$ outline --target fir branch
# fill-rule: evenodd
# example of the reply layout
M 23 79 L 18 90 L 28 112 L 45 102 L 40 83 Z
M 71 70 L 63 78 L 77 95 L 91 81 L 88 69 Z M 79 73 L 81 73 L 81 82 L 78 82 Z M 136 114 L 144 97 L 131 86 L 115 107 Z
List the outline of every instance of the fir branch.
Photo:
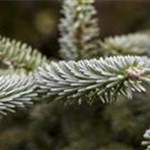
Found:
M 147 146 L 147 149 L 145 150 L 150 150 L 150 129 L 147 129 L 144 134 L 144 138 L 146 139 L 142 142 L 142 145 Z
M 22 75 L 12 74 L 14 75 L 10 75 L 0 76 L 0 114 L 6 115 L 8 111 L 9 112 L 14 112 L 16 107 L 23 107 L 28 104 L 32 104 L 32 102 L 31 100 L 35 99 L 37 97 L 36 86 L 35 80 L 33 76 L 33 75 L 29 74 L 31 75 L 20 74 Z
M 0 37 L 0 63 L 1 69 L 18 69 L 22 68 L 26 70 L 26 71 L 30 71 L 33 70 L 42 65 L 47 61 L 46 57 L 45 57 L 39 52 L 35 49 L 34 51 L 32 48 L 32 47 L 27 45 L 27 44 L 19 42 L 20 41 L 12 40 L 8 39 L 10 38 Z
M 61 36 L 59 40 L 60 46 L 60 54 L 63 59 L 68 60 L 78 60 L 82 58 L 90 58 L 96 56 L 97 56 L 97 50 L 99 47 L 99 42 L 98 40 L 99 36 L 99 32 L 98 21 L 95 16 L 96 16 L 96 11 L 93 5 L 94 1 L 95 0 L 78 0 L 72 1 L 68 0 L 64 0 L 62 11 L 62 13 L 64 17 L 60 22 L 59 28 Z
M 131 34 L 118 36 L 112 37 L 108 37 L 104 39 L 104 42 L 101 42 L 101 46 L 105 55 L 117 55 L 121 54 L 126 55 L 124 54 L 141 55 L 146 55 L 150 56 L 150 34 L 146 32 L 138 32 L 140 33 L 135 33 Z
M 57 63 L 52 61 L 50 65 L 46 65 L 43 69 L 42 66 L 35 75 L 38 85 L 40 89 L 39 92 L 48 97 L 51 97 L 57 99 L 62 99 L 64 98 L 70 101 L 78 100 L 80 102 L 85 99 L 90 103 L 96 99 L 100 98 L 102 102 L 109 102 L 117 99 L 118 95 L 123 95 L 128 98 L 132 98 L 132 95 L 134 91 L 140 92 L 144 92 L 147 90 L 143 86 L 143 82 L 150 82 L 150 60 L 144 57 L 132 56 L 118 56 L 116 57 L 112 57 L 96 59 L 86 60 L 82 60 L 77 62 L 73 61 L 65 62 L 66 61 L 61 61 Z

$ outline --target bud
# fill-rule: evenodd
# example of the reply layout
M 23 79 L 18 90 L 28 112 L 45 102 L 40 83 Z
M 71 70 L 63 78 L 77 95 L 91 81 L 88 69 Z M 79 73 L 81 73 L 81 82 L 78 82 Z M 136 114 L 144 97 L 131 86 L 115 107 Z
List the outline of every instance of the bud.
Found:
M 138 79 L 142 74 L 143 76 L 144 71 L 142 69 L 135 67 L 131 67 L 127 69 L 126 74 L 127 77 L 133 79 Z

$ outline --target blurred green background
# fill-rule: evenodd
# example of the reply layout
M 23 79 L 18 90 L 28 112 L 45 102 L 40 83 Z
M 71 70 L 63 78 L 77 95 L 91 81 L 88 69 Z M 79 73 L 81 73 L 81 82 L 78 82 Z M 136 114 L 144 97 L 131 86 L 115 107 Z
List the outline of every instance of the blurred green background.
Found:
M 31 108 L 18 110 L 17 114 L 9 114 L 9 116 L 5 117 L 0 120 L 0 150 L 135 150 L 140 150 L 144 149 L 140 145 L 144 131 L 150 125 L 150 112 L 149 93 L 145 96 L 135 95 L 133 101 L 125 101 L 119 102 L 115 105 L 102 106 L 98 102 L 91 106 L 85 103 L 81 105 L 66 106 L 56 103 L 48 104 L 43 102 L 32 107 Z M 59 46 L 58 42 L 59 34 L 58 28 L 59 20 L 61 17 L 60 11 L 63 0 L 31 1 L 27 0 L 11 1 L 0 1 L 0 35 L 12 38 L 26 42 L 37 48 L 50 59 L 59 59 L 58 50 L 59 52 Z M 144 0 L 139 1 L 117 0 L 103 1 L 105 0 L 96 0 L 95 6 L 98 12 L 99 23 L 101 30 L 101 38 L 112 35 L 119 35 L 137 31 L 150 29 L 150 1 Z

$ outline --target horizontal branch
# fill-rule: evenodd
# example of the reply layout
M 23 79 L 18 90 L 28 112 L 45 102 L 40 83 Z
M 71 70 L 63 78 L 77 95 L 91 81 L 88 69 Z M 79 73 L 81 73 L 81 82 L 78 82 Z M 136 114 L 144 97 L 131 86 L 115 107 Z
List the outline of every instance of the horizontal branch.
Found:
M 13 74 L 14 75 L 10 75 L 0 76 L 0 114 L 6 115 L 9 112 L 15 112 L 15 108 L 20 107 L 24 107 L 25 105 L 32 104 L 32 100 L 34 100 L 37 96 L 38 95 L 36 91 L 36 85 L 34 77 L 31 75 L 27 75 L 23 74 L 19 75 Z
M 57 100 L 63 100 L 66 102 L 72 102 L 77 101 L 80 103 L 84 100 L 90 103 L 94 102 L 96 100 L 100 100 L 104 103 L 113 101 L 117 99 L 121 95 L 131 99 L 134 92 L 145 92 L 146 90 L 144 87 L 144 82 L 146 83 L 150 82 L 150 62 L 149 58 L 144 57 L 132 56 L 116 56 L 96 59 L 75 61 L 68 61 L 52 62 L 42 67 L 32 75 L 23 74 L 21 75 L 11 74 L 13 75 L 4 75 L 0 77 L 0 113 L 5 115 L 9 111 L 14 112 L 15 107 L 22 107 L 28 104 L 32 103 L 32 100 L 42 97 L 49 98 Z
M 52 61 L 50 65 L 46 65 L 43 69 L 42 66 L 35 75 L 37 83 L 40 89 L 39 92 L 47 97 L 51 97 L 55 99 L 61 99 L 68 100 L 71 102 L 77 99 L 79 103 L 83 100 L 87 100 L 90 103 L 97 99 L 101 99 L 102 102 L 109 102 L 117 99 L 118 96 L 121 95 L 131 99 L 133 92 L 137 91 L 138 92 L 145 92 L 146 90 L 143 85 L 144 82 L 150 82 L 150 62 L 148 58 L 135 56 L 118 56 L 116 57 L 112 57 L 96 59 L 77 61 L 79 62 L 72 61 L 64 62 L 66 61 L 61 61 L 57 63 Z

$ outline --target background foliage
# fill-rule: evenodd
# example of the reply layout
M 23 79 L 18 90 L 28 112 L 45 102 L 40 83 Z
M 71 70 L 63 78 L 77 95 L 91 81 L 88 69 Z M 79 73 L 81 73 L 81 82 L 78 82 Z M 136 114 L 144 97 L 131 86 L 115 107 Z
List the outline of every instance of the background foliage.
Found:
M 48 104 L 43 102 L 34 106 L 31 110 L 29 109 L 18 110 L 18 113 L 10 115 L 6 118 L 0 119 L 0 149 L 5 150 L 86 150 L 141 150 L 141 144 L 143 132 L 148 127 L 150 123 L 149 119 L 150 115 L 149 111 L 150 107 L 149 102 L 149 93 L 146 95 L 135 94 L 132 101 L 123 99 L 114 105 L 104 106 L 97 102 L 91 106 L 85 102 L 80 105 L 77 104 L 65 106 L 61 104 L 55 103 Z M 59 59 L 58 51 L 59 47 L 58 40 L 59 35 L 58 28 L 59 19 L 61 16 L 60 11 L 61 5 L 61 1 L 0 1 L 0 34 L 26 42 L 37 48 L 50 59 Z M 125 1 L 120 2 L 118 1 L 101 1 L 97 0 L 95 6 L 98 11 L 99 24 L 101 28 L 100 34 L 102 39 L 106 36 L 118 35 L 133 32 L 140 30 L 150 29 L 149 11 L 150 2 L 146 1 L 131 1 L 133 2 Z

